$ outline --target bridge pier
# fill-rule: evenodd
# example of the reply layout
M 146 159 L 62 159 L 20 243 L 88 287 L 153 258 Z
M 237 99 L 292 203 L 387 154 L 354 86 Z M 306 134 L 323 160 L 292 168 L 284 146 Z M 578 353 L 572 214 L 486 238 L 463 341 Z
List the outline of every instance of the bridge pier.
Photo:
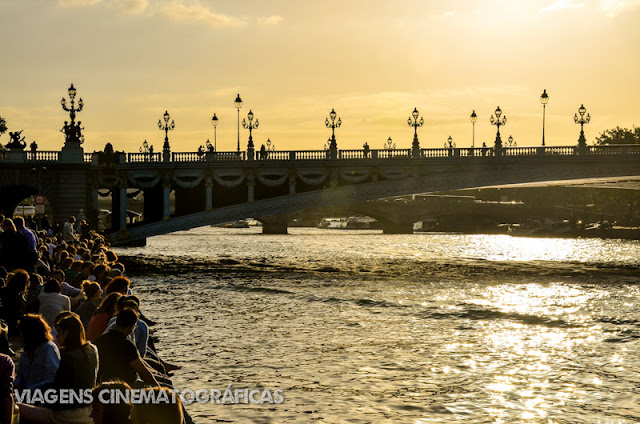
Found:
M 387 221 L 382 223 L 383 234 L 413 234 L 413 222 L 391 222 Z
M 262 223 L 262 234 L 288 234 L 288 221 L 286 217 L 281 215 L 275 215 L 273 216 L 261 217 L 257 219 Z

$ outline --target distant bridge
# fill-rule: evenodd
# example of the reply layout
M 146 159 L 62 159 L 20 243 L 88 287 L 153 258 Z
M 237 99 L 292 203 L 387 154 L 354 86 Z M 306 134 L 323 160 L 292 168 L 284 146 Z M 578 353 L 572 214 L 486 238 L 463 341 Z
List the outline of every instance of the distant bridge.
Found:
M 248 158 L 244 152 L 126 153 L 109 150 L 86 155 L 79 146 L 59 152 L 8 151 L 0 156 L 0 213 L 10 215 L 21 200 L 37 193 L 45 194 L 57 220 L 83 213 L 94 227 L 98 220 L 98 197 L 111 195 L 112 225 L 108 232 L 113 244 L 126 244 L 157 235 L 251 217 L 262 220 L 266 232 L 286 232 L 285 214 L 301 210 L 335 206 L 382 198 L 418 193 L 511 184 L 640 175 L 640 145 L 544 147 L 462 148 L 421 149 L 417 152 L 410 149 L 318 151 L 274 151 Z M 127 199 L 135 194 L 144 196 L 144 210 L 141 223 L 127 224 Z M 379 216 L 387 232 L 409 232 L 408 223 L 393 222 L 393 217 Z M 171 195 L 175 196 L 175 210 L 171 208 Z

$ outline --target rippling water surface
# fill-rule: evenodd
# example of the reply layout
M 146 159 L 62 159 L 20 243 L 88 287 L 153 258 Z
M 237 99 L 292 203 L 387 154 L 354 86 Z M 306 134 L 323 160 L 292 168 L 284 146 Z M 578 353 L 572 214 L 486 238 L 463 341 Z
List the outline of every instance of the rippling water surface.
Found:
M 292 228 L 287 236 L 262 236 L 257 228 L 237 229 L 204 228 L 150 239 L 147 248 L 118 250 L 126 259 L 136 292 L 142 296 L 145 313 L 160 322 L 154 331 L 160 338 L 161 355 L 184 366 L 173 378 L 177 387 L 194 389 L 263 388 L 284 390 L 285 403 L 277 405 L 228 405 L 192 404 L 188 408 L 197 423 L 232 422 L 279 423 L 288 422 L 369 423 L 384 422 L 427 423 L 636 423 L 640 421 L 639 293 L 640 247 L 639 241 L 511 238 L 507 236 L 439 234 L 383 235 L 376 232 Z

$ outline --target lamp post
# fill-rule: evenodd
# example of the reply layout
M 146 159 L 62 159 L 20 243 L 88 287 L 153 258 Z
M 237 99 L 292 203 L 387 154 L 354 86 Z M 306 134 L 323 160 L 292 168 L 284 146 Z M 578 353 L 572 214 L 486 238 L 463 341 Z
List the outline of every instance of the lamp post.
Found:
M 237 148 L 238 155 L 240 151 L 240 140 L 239 136 L 240 122 L 239 118 L 240 116 L 240 110 L 242 106 L 243 103 L 239 95 L 240 94 L 238 94 L 234 102 L 235 107 L 237 108 L 238 114 L 238 129 Z
M 250 111 L 247 116 L 248 122 L 244 118 L 242 124 L 243 128 L 248 129 L 250 133 L 248 142 L 247 151 L 247 156 L 248 160 L 253 160 L 254 152 L 255 151 L 253 143 L 252 134 L 252 130 L 258 128 L 259 122 L 257 117 L 253 123 L 254 115 L 250 109 Z
M 329 122 L 329 118 L 325 118 L 325 126 L 332 129 L 332 135 L 329 141 L 329 153 L 331 159 L 337 159 L 337 142 L 335 136 L 335 129 L 340 127 L 342 122 L 340 117 L 336 120 L 337 114 L 333 108 L 329 115 L 331 122 Z
M 170 147 L 168 139 L 168 130 L 174 130 L 175 126 L 175 123 L 172 119 L 169 125 L 170 115 L 166 110 L 163 116 L 164 123 L 159 119 L 158 124 L 159 129 L 165 131 L 165 138 L 163 146 L 163 154 L 170 154 Z
M 449 136 L 447 140 L 444 144 L 444 148 L 452 149 L 457 147 L 451 136 Z
M 491 125 L 497 125 L 497 133 L 495 141 L 495 148 L 497 156 L 502 154 L 502 142 L 500 137 L 500 133 L 499 129 L 501 125 L 506 125 L 506 120 L 507 122 L 506 116 L 502 117 L 502 111 L 498 105 L 495 111 L 495 118 L 493 114 L 490 118 Z
M 217 126 L 219 122 L 218 117 L 217 119 L 216 113 L 214 113 L 212 119 L 212 124 L 214 128 L 214 147 L 213 145 L 214 151 L 217 151 Z
M 395 150 L 396 148 L 396 144 L 394 143 L 393 142 L 391 137 L 389 137 L 387 141 L 384 143 L 383 148 L 387 150 Z
M 143 144 L 140 146 L 139 151 L 140 153 L 144 154 L 144 161 L 149 161 L 151 160 L 151 156 L 153 153 L 153 146 L 148 144 L 147 140 L 144 140 Z
M 542 94 L 540 97 L 541 102 L 543 106 L 543 122 L 542 143 L 543 148 L 545 145 L 545 126 L 546 104 L 548 103 L 549 97 L 546 92 L 546 89 L 544 89 Z
M 81 144 L 82 138 L 80 123 L 81 122 L 75 123 L 76 113 L 82 111 L 84 104 L 82 98 L 79 99 L 77 109 L 75 106 L 75 98 L 77 92 L 72 83 L 68 89 L 68 93 L 70 100 L 70 107 L 67 106 L 66 98 L 61 98 L 61 105 L 64 111 L 69 112 L 70 120 L 70 124 L 64 123 L 63 132 L 65 135 L 65 145 L 71 142 Z
M 511 135 L 510 135 L 508 139 L 508 144 L 511 148 L 511 146 L 516 147 L 517 145 L 517 143 Z
M 272 144 L 271 140 L 268 138 L 266 142 L 266 150 L 267 152 L 271 152 L 275 151 L 275 144 Z
M 472 148 L 476 147 L 475 146 L 475 124 L 477 120 L 477 116 L 475 112 L 475 110 L 473 110 L 471 116 L 470 114 L 470 119 L 472 123 Z
M 418 121 L 419 111 L 415 107 L 412 115 L 407 121 L 409 126 L 414 127 L 414 136 L 412 144 L 412 158 L 419 158 L 420 154 L 420 147 L 417 134 L 417 128 L 423 126 L 424 122 L 423 116 L 419 118 L 421 119 Z
M 579 138 L 578 143 L 578 148 L 579 152 L 585 151 L 587 147 L 583 128 L 584 124 L 590 123 L 590 115 L 587 113 L 585 118 L 586 108 L 582 104 L 578 111 L 580 118 L 577 113 L 574 116 L 574 122 L 581 125 L 581 129 Z

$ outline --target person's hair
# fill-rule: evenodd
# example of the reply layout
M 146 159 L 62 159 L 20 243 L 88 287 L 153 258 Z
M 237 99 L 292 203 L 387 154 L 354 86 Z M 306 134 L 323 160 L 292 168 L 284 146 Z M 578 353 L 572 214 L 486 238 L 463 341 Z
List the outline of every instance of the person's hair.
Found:
M 131 393 L 131 387 L 126 383 L 122 381 L 111 381 L 107 382 L 102 382 L 92 389 L 92 396 L 94 405 L 98 404 L 102 406 L 103 414 L 102 418 L 104 423 L 122 424 L 126 424 L 130 423 L 130 416 L 132 411 L 132 407 L 131 403 L 123 401 L 131 397 L 126 395 Z M 107 391 L 110 396 L 100 396 L 102 391 Z M 105 404 L 100 399 L 110 399 Z M 121 394 L 116 394 L 117 391 Z
M 121 328 L 128 328 L 132 326 L 137 323 L 138 319 L 138 314 L 135 310 L 131 309 L 122 309 L 116 317 L 115 326 Z
M 107 250 L 105 253 L 106 257 L 108 262 L 116 262 L 118 259 L 117 255 L 112 251 L 111 250 Z
M 9 276 L 6 282 L 6 287 L 11 290 L 17 293 L 24 293 L 27 289 L 28 283 L 30 279 L 28 272 L 22 269 L 16 269 Z
M 23 340 L 25 351 L 33 353 L 37 347 L 46 342 L 53 340 L 50 332 L 51 328 L 50 327 L 41 315 L 31 314 L 26 314 L 21 319 L 19 325 L 19 330 Z
M 74 216 L 70 216 L 67 221 L 67 222 L 72 223 L 73 223 L 77 220 L 76 219 Z
M 69 254 L 70 257 L 74 257 L 77 252 L 77 251 L 76 247 L 72 245 L 68 245 L 66 250 Z
M 101 289 L 100 285 L 98 283 L 94 282 L 85 282 L 83 288 L 85 294 L 88 300 L 89 299 L 90 299 L 98 293 Z
M 13 220 L 16 227 L 17 228 L 22 228 L 25 226 L 25 222 L 23 217 L 19 216 L 17 217 L 15 217 L 14 220 Z
M 70 269 L 75 272 L 80 272 L 83 262 L 81 261 L 74 261 L 71 265 Z
M 59 269 L 55 269 L 51 274 L 51 277 L 56 279 L 61 282 L 64 281 L 65 277 L 65 274 L 63 270 Z
M 116 310 L 119 312 L 125 309 L 132 309 L 137 312 L 139 311 L 139 304 L 138 304 L 134 301 L 127 298 L 127 296 L 123 296 L 119 299 Z
M 115 293 L 108 294 L 102 301 L 94 313 L 94 315 L 100 313 L 106 313 L 111 318 L 114 314 L 116 309 L 116 305 L 118 300 L 122 295 L 120 293 L 114 292 Z
M 6 226 L 8 226 L 10 231 L 11 231 L 15 232 L 16 230 L 15 224 L 11 218 L 6 218 L 3 222 L 3 227 Z
M 132 415 L 133 420 L 140 424 L 181 424 L 183 421 L 183 413 L 180 398 L 173 393 L 171 389 L 164 387 L 150 387 L 142 390 L 148 393 L 143 397 L 146 399 L 153 399 L 153 402 L 143 403 L 136 403 L 133 408 Z M 161 396 L 159 392 L 164 392 L 167 394 Z M 154 392 L 152 397 L 150 392 Z
M 62 250 L 59 255 L 59 263 L 61 263 L 69 257 L 69 252 L 66 250 Z
M 43 284 L 43 280 L 42 276 L 36 273 L 31 273 L 30 276 L 30 281 L 29 286 L 30 288 L 34 288 L 39 286 Z
M 53 278 L 50 278 L 44 285 L 43 289 L 45 293 L 60 293 L 62 288 L 61 283 L 57 280 Z
M 97 277 L 100 277 L 100 275 L 104 276 L 108 272 L 109 268 L 107 265 L 103 264 L 98 264 L 100 265 L 95 266 L 93 270 L 93 275 Z
M 54 320 L 54 326 L 58 324 L 59 322 L 65 318 L 74 314 L 73 312 L 66 310 L 64 310 L 59 313 L 56 316 Z
M 129 278 L 123 276 L 119 276 L 114 278 L 105 286 L 105 293 L 108 294 L 115 292 L 120 292 L 118 293 L 126 294 L 130 284 Z
M 78 315 L 71 313 L 72 314 L 63 318 L 56 323 L 56 328 L 59 334 L 65 331 L 66 336 L 62 341 L 58 339 L 62 349 L 74 350 L 81 347 L 86 343 L 86 339 L 84 327 Z
M 92 262 L 88 261 L 84 261 L 82 264 L 81 269 L 89 268 L 89 271 L 92 272 L 93 270 L 94 264 Z

